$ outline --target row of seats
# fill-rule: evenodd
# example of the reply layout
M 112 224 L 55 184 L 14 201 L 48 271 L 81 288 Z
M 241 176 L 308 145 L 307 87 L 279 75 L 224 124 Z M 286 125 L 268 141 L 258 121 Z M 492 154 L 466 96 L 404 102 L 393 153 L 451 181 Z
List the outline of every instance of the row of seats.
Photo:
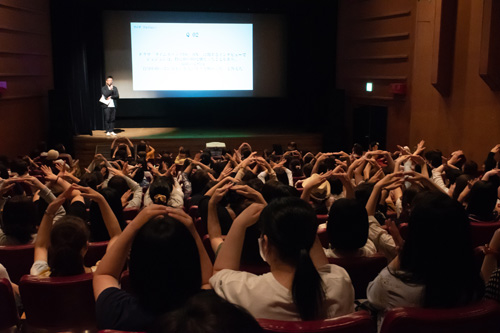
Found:
M 85 330 L 96 331 L 95 306 L 92 290 L 92 273 L 69 277 L 42 278 L 31 276 L 24 276 L 20 282 L 20 290 L 26 314 L 26 325 L 28 329 L 41 329 L 58 331 L 65 330 L 74 331 Z M 429 333 L 438 332 L 452 332 L 456 333 L 467 332 L 498 332 L 500 325 L 500 304 L 491 300 L 483 300 L 473 305 L 452 309 L 397 308 L 387 312 L 381 329 L 381 333 L 406 332 L 404 333 L 423 332 Z M 305 333 L 328 332 L 344 333 L 357 332 L 376 332 L 376 323 L 367 311 L 361 311 L 333 319 L 314 321 L 285 321 L 265 319 L 257 319 L 266 332 L 301 332 Z M 11 286 L 7 279 L 0 279 L 0 330 L 6 330 L 19 325 L 19 319 Z M 101 332 L 118 332 L 106 330 Z

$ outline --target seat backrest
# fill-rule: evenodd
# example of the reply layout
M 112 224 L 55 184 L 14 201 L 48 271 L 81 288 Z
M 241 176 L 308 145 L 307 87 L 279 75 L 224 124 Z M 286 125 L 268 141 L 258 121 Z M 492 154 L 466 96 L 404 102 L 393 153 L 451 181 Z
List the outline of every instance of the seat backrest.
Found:
M 107 246 L 109 242 L 110 241 L 103 241 L 101 242 L 93 242 L 89 243 L 88 249 L 86 254 L 84 258 L 84 265 L 88 267 L 91 267 L 95 265 L 98 261 L 102 259 L 102 258 L 106 252 Z
M 208 234 L 207 223 L 201 217 L 197 217 L 199 218 L 194 219 L 194 225 L 201 239 L 202 238 L 207 234 Z
M 138 215 L 139 211 L 139 209 L 135 208 L 126 208 L 124 209 L 123 210 L 123 216 L 124 220 L 132 220 Z
M 17 284 L 23 275 L 29 274 L 32 265 L 34 260 L 34 247 L 32 243 L 27 245 L 0 246 L 0 262 L 6 269 L 12 282 Z
M 14 294 L 9 280 L 5 278 L 0 279 L 0 329 L 1 331 L 9 329 L 18 325 L 19 323 L 19 319 Z
M 96 326 L 95 311 L 95 304 L 92 283 L 92 273 L 63 277 L 42 277 L 26 275 L 21 278 L 19 285 L 22 300 L 26 315 L 26 322 L 31 327 L 42 329 L 73 330 L 80 329 L 89 329 L 94 330 Z
M 332 319 L 313 321 L 286 321 L 266 319 L 257 319 L 259 323 L 265 332 L 283 332 L 324 333 L 328 332 L 341 333 L 376 333 L 376 323 L 366 311 L 360 311 L 350 314 Z
M 475 247 L 480 246 L 484 246 L 485 244 L 489 244 L 494 233 L 500 226 L 500 222 L 474 222 L 470 221 L 471 229 L 471 233 L 472 245 Z
M 335 264 L 344 268 L 350 276 L 355 292 L 355 299 L 362 299 L 366 298 L 366 290 L 369 283 L 374 280 L 381 270 L 387 266 L 387 260 L 382 254 L 375 254 L 371 256 L 361 257 L 329 258 L 328 260 L 331 264 Z
M 317 230 L 317 234 L 323 248 L 329 248 L 329 238 L 326 227 L 319 226 Z
M 385 316 L 381 329 L 381 333 L 394 333 L 398 332 L 413 333 L 419 332 L 432 333 L 454 333 L 479 332 L 483 333 L 496 332 L 500 332 L 500 304 L 492 300 L 483 300 L 475 304 L 465 307 L 450 309 L 397 308 L 388 311 Z

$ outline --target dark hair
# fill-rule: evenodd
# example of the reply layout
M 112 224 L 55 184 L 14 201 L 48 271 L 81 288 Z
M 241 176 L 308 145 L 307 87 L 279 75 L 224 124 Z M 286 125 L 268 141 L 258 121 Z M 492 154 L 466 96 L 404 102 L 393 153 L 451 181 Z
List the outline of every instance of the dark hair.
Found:
M 279 167 L 274 169 L 276 173 L 277 180 L 284 184 L 285 185 L 289 185 L 289 180 L 288 175 L 283 167 Z
M 464 305 L 481 298 L 484 285 L 479 273 L 479 267 L 475 265 L 470 233 L 470 225 L 464 209 L 457 201 L 440 192 L 427 192 L 416 195 L 411 211 L 408 236 L 400 255 L 401 271 L 392 273 L 405 282 L 425 285 L 424 300 L 424 307 L 450 307 Z
M 66 151 L 64 144 L 60 143 L 59 143 L 55 145 L 55 150 L 59 152 L 61 155 L 61 153 L 65 153 Z
M 51 276 L 70 276 L 84 273 L 84 268 L 82 250 L 86 248 L 89 237 L 89 231 L 84 221 L 78 217 L 67 215 L 60 219 L 53 225 L 50 236 L 50 245 L 48 251 L 48 261 L 51 271 Z
M 4 179 L 8 179 L 10 177 L 9 174 L 8 169 L 4 164 L 0 163 L 0 178 Z
M 108 79 L 112 79 L 114 78 L 110 75 L 108 75 L 106 79 L 106 80 Z
M 112 177 L 111 177 L 108 182 L 107 187 L 112 188 L 117 191 L 120 196 L 124 194 L 129 188 L 128 184 L 124 177 L 116 175 Z
M 143 151 L 146 152 L 147 150 L 147 145 L 145 141 L 143 140 L 141 140 L 137 145 L 137 152 Z
M 28 171 L 28 165 L 24 160 L 20 159 L 15 159 L 11 162 L 10 167 L 11 172 L 16 173 L 20 176 L 21 176 L 27 173 Z
M 431 151 L 427 151 L 424 155 L 426 160 L 428 160 L 431 164 L 433 168 L 436 168 L 442 165 L 443 161 L 442 160 L 442 152 L 438 150 L 432 150 Z
M 483 221 L 492 221 L 496 218 L 493 213 L 496 205 L 497 199 L 497 189 L 494 185 L 489 182 L 481 181 L 477 181 L 472 187 L 469 196 L 468 204 L 466 210 L 469 215 L 474 218 Z
M 289 168 L 291 171 L 293 176 L 296 177 L 301 177 L 304 175 L 302 169 L 302 164 L 303 164 L 302 160 L 301 160 L 297 158 L 293 158 L 295 159 L 291 159 L 289 163 Z
M 275 199 L 283 197 L 288 197 L 293 195 L 292 189 L 290 186 L 280 183 L 282 182 L 276 181 L 268 181 L 263 185 L 261 193 L 267 203 L 269 203 Z
M 362 145 L 358 143 L 354 143 L 353 145 L 352 152 L 357 155 L 359 156 L 363 155 L 363 152 L 364 150 Z
M 195 172 L 191 174 L 189 178 L 191 183 L 192 189 L 192 196 L 198 194 L 203 194 L 207 191 L 207 186 L 211 179 L 207 171 L 203 170 L 196 170 Z
M 355 197 L 357 201 L 365 207 L 370 197 L 374 187 L 374 184 L 364 182 L 355 187 Z
M 466 174 L 472 177 L 476 177 L 478 174 L 478 165 L 476 162 L 472 161 L 468 161 L 464 164 L 463 169 L 464 174 Z
M 314 242 L 318 225 L 315 212 L 307 202 L 295 197 L 277 198 L 264 208 L 260 216 L 260 227 L 263 235 L 267 236 L 269 245 L 275 250 L 280 260 L 296 268 L 291 290 L 294 303 L 302 320 L 311 320 L 325 318 L 325 312 L 322 304 L 325 296 L 321 278 L 312 261 L 309 252 Z
M 191 296 L 201 289 L 201 274 L 200 259 L 195 241 L 189 231 L 182 223 L 171 217 L 155 217 L 150 220 L 140 229 L 135 237 L 131 248 L 129 265 L 131 286 L 141 305 L 155 315 L 159 315 L 164 312 L 176 309 Z
M 459 197 L 462 192 L 468 184 L 468 183 L 471 178 L 471 176 L 466 174 L 462 174 L 456 178 L 455 183 L 455 188 L 453 192 L 452 197 L 453 199 L 458 200 Z
M 32 202 L 32 197 L 29 197 L 18 195 L 7 200 L 3 209 L 1 223 L 3 232 L 8 236 L 13 237 L 18 240 L 20 244 L 24 244 L 29 243 L 32 239 L 32 234 L 36 232 L 36 226 L 39 221 L 36 205 Z
M 363 247 L 366 243 L 368 238 L 368 216 L 365 207 L 360 204 L 356 199 L 339 199 L 334 202 L 330 209 L 327 226 L 327 231 L 332 250 L 333 249 L 344 250 L 349 251 L 353 251 Z
M 204 291 L 193 296 L 180 308 L 174 311 L 166 313 L 157 320 L 150 332 L 155 333 L 228 333 L 241 332 L 245 333 L 264 332 L 259 324 L 247 310 L 237 305 L 233 304 L 218 296 L 212 291 Z
M 163 176 L 155 178 L 150 186 L 149 190 L 149 194 L 153 203 L 157 204 L 161 204 L 166 206 L 170 197 L 172 190 L 172 183 L 169 177 Z
M 110 239 L 109 234 L 107 229 L 99 206 L 97 202 L 93 201 L 90 205 L 89 211 L 90 229 L 90 235 L 91 241 L 96 242 L 101 241 L 105 241 Z M 108 187 L 100 190 L 99 193 L 101 193 L 109 205 L 117 219 L 122 229 L 124 229 L 126 225 L 123 215 L 123 209 L 121 200 L 121 196 L 115 189 Z
M 142 165 L 141 167 L 138 167 L 136 172 L 135 170 L 135 174 L 132 179 L 139 184 L 140 184 L 143 182 L 145 175 L 144 168 L 142 166 L 144 165 L 146 165 L 144 161 L 137 162 Z
M 80 179 L 79 185 L 92 188 L 92 189 L 97 190 L 97 186 L 102 183 L 104 179 L 102 174 L 99 170 L 95 170 L 92 172 L 88 173 L 84 173 Z
M 308 178 L 311 176 L 312 171 L 313 167 L 314 167 L 312 163 L 305 163 L 302 169 L 305 177 Z

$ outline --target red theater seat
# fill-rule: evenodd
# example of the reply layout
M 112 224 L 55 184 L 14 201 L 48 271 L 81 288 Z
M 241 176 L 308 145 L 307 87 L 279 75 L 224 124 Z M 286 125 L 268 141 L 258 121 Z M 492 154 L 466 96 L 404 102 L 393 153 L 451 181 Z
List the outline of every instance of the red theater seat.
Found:
M 331 264 L 335 264 L 344 268 L 350 276 L 355 292 L 355 299 L 362 299 L 366 298 L 366 290 L 369 283 L 374 280 L 381 270 L 387 266 L 387 260 L 383 255 L 379 254 L 373 254 L 375 255 L 364 257 L 329 258 L 328 260 Z
M 100 260 L 101 260 L 105 253 L 108 245 L 109 241 L 103 241 L 101 242 L 93 242 L 89 243 L 88 251 L 87 252 L 84 258 L 84 265 L 88 267 L 92 267 L 93 266 Z
M 124 220 L 133 220 L 138 214 L 140 210 L 136 208 L 127 208 L 123 209 L 123 216 Z
M 264 319 L 257 319 L 259 323 L 265 332 L 279 332 L 286 333 L 290 332 L 317 333 L 333 332 L 336 333 L 376 333 L 376 326 L 375 322 L 371 317 L 367 311 L 361 311 L 350 314 L 332 319 L 315 321 L 287 321 Z
M 95 330 L 96 326 L 95 313 L 95 304 L 92 283 L 92 273 L 73 276 L 65 277 L 41 277 L 28 275 L 22 276 L 19 286 L 22 300 L 26 315 L 26 323 L 31 328 L 62 331 L 89 330 Z
M 483 246 L 489 243 L 494 233 L 500 226 L 500 222 L 470 222 L 471 227 L 471 231 L 472 245 L 475 247 L 479 246 Z
M 413 333 L 421 332 L 430 333 L 491 333 L 500 331 L 500 304 L 492 300 L 483 300 L 471 306 L 449 309 L 396 308 L 391 310 L 386 313 L 381 329 L 381 333 L 400 333 L 398 332 Z
M 0 263 L 6 268 L 10 278 L 12 282 L 17 284 L 23 275 L 29 274 L 32 265 L 34 260 L 34 246 L 31 244 L 28 245 L 0 246 Z
M 9 280 L 5 279 L 0 279 L 0 331 L 9 331 L 15 327 L 19 324 L 19 320 L 16 303 L 11 284 Z

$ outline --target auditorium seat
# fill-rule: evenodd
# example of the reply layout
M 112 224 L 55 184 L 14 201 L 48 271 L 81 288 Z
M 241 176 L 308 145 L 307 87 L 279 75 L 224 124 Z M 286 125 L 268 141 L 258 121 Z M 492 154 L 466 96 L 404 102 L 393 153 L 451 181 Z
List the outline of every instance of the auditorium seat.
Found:
M 136 208 L 127 208 L 123 209 L 123 216 L 124 220 L 133 220 L 138 214 L 140 210 Z
M 206 222 L 201 219 L 201 217 L 197 217 L 199 218 L 194 219 L 194 224 L 197 231 L 200 237 L 201 238 L 202 238 L 207 234 L 208 234 L 207 226 Z
M 215 261 L 215 254 L 212 248 L 210 240 L 210 236 L 207 234 L 202 237 L 202 241 L 206 251 L 212 263 L 216 262 Z
M 199 211 L 199 207 L 196 205 L 192 205 L 194 206 L 190 206 L 188 210 L 188 214 L 195 220 L 199 217 L 200 217 Z
M 331 319 L 314 321 L 288 321 L 265 319 L 257 319 L 257 320 L 265 332 L 275 332 L 290 333 L 294 332 L 311 333 L 325 333 L 329 332 L 336 333 L 376 333 L 376 324 L 367 311 L 354 312 L 354 313 Z
M 499 332 L 500 328 L 500 304 L 492 300 L 483 300 L 473 305 L 451 309 L 429 309 L 402 307 L 389 310 L 386 314 L 381 329 L 381 333 L 400 333 L 398 332 L 413 333 L 421 332 L 430 333 L 488 333 Z
M 373 254 L 375 255 L 364 257 L 329 258 L 328 259 L 331 264 L 335 264 L 344 268 L 350 276 L 355 292 L 355 299 L 366 299 L 366 290 L 369 283 L 374 280 L 381 270 L 387 266 L 387 259 L 381 254 Z
M 4 279 L 0 279 L 0 331 L 4 332 L 15 331 L 15 327 L 17 327 L 19 323 L 19 318 L 16 304 L 14 294 L 12 289 L 11 284 L 8 279 L 2 278 Z
M 322 226 L 320 226 L 319 228 L 318 226 L 317 234 L 321 243 L 323 248 L 329 248 L 329 239 L 326 227 Z
M 322 224 L 327 222 L 328 218 L 328 215 L 326 214 L 322 215 L 317 215 L 318 224 Z
M 93 242 L 89 243 L 88 250 L 84 258 L 84 265 L 88 267 L 92 267 L 93 266 L 100 260 L 101 260 L 105 253 L 108 245 L 109 241 L 104 241 L 100 242 Z
M 34 260 L 34 248 L 33 244 L 27 244 L 29 245 L 1 246 L 0 247 L 0 263 L 6 268 L 10 278 L 12 282 L 17 284 L 23 275 L 30 273 L 30 270 Z
M 470 221 L 471 229 L 471 234 L 472 244 L 474 247 L 483 245 L 488 244 L 493 236 L 494 232 L 500 227 L 500 222 L 474 222 Z
M 92 273 L 66 277 L 41 277 L 28 275 L 23 276 L 19 284 L 20 292 L 26 316 L 26 323 L 30 329 L 60 331 L 95 330 L 96 326 L 95 315 L 95 304 L 92 283 Z
M 409 228 L 408 223 L 401 223 L 399 226 L 399 230 L 401 237 L 405 240 L 406 240 L 408 236 Z

